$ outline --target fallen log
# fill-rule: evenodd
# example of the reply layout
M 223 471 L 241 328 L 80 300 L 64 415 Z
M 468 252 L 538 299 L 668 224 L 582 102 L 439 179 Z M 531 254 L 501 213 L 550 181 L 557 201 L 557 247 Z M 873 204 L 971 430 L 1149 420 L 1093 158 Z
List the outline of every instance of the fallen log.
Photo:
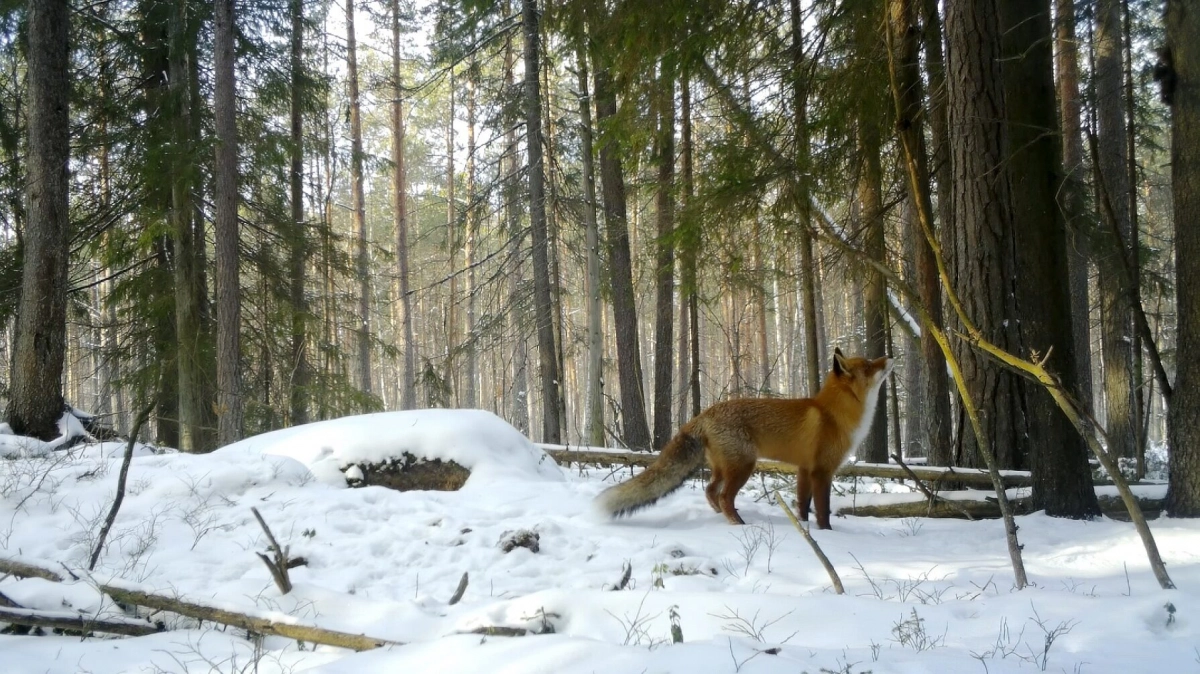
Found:
M 978 519 L 999 519 L 1001 515 L 998 504 L 993 500 L 974 500 L 954 499 L 950 505 L 942 501 L 936 502 L 931 506 L 927 500 L 909 501 L 887 504 L 850 506 L 837 509 L 837 516 L 851 516 L 893 518 L 920 517 L 965 519 L 964 511 Z M 1123 501 L 1117 496 L 1104 495 L 1097 498 L 1104 516 L 1123 521 L 1130 521 Z M 1164 508 L 1165 498 L 1138 497 L 1138 502 L 1147 517 L 1156 517 Z M 1011 500 L 1015 515 L 1031 513 L 1031 501 L 1027 498 Z
M 659 458 L 657 453 L 618 452 L 594 450 L 574 450 L 552 445 L 540 445 L 558 464 L 594 464 L 608 466 L 626 466 L 647 467 Z M 926 483 L 952 483 L 990 488 L 991 482 L 988 472 L 974 469 L 921 466 L 908 466 L 913 474 Z M 860 463 L 842 464 L 835 475 L 841 477 L 864 477 L 905 480 L 911 479 L 902 467 L 892 464 Z M 769 460 L 758 460 L 756 471 L 761 473 L 791 476 L 795 474 L 796 468 L 790 464 Z M 1006 488 L 1026 487 L 1032 484 L 1031 474 L 1027 471 L 1002 471 L 1001 476 Z
M 17 560 L 0 558 L 0 574 L 29 578 L 35 577 L 40 578 L 54 582 L 62 582 L 63 578 L 58 573 L 33 564 L 22 562 Z
M 126 587 L 100 584 L 99 589 L 117 602 L 168 611 L 196 619 L 220 623 L 260 634 L 275 635 L 306 642 L 345 648 L 358 651 L 369 650 L 388 645 L 402 645 L 400 642 L 326 629 L 311 625 L 283 622 L 264 616 L 236 612 L 165 596 L 152 594 Z
M 67 630 L 84 633 L 100 632 L 125 636 L 144 636 L 162 631 L 159 627 L 140 621 L 125 621 L 110 619 L 102 620 L 87 616 L 64 612 L 48 612 L 29 609 L 0 608 L 0 623 L 6 623 L 25 626 Z

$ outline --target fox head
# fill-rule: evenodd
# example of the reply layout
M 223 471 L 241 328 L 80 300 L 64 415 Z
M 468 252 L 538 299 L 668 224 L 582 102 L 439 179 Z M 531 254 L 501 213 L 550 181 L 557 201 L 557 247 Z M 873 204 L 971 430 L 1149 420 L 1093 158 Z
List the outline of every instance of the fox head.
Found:
M 832 372 L 832 376 L 855 391 L 862 398 L 876 390 L 893 369 L 894 360 L 886 357 L 875 359 L 870 359 L 858 357 L 846 357 L 839 349 L 835 348 Z

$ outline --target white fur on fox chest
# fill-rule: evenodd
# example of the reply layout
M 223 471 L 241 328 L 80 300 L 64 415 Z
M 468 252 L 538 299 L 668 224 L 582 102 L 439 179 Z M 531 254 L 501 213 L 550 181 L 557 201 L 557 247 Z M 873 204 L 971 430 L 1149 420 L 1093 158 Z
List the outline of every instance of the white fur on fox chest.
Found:
M 880 376 L 874 385 L 868 390 L 863 403 L 863 412 L 856 427 L 852 431 L 850 435 L 850 444 L 846 454 L 855 453 L 871 429 L 878 400 L 879 390 L 885 377 Z

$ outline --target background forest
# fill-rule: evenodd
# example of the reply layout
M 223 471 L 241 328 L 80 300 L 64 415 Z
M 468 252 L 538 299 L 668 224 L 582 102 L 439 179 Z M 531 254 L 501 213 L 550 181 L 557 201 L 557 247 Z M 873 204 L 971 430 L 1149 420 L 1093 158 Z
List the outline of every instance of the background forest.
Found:
M 1145 0 L 851 0 L 603 2 L 408 1 L 57 0 L 3 5 L 0 15 L 0 357 L 14 365 L 5 389 L 12 430 L 49 439 L 64 401 L 124 434 L 142 417 L 157 443 L 202 452 L 262 431 L 355 413 L 423 407 L 477 407 L 493 411 L 539 442 L 656 448 L 701 407 L 734 396 L 805 396 L 816 392 L 834 350 L 899 359 L 860 460 L 883 461 L 896 451 L 941 465 L 982 465 L 984 453 L 1002 467 L 1034 471 L 1034 500 L 1053 514 L 1082 517 L 1097 513 L 1084 438 L 1044 387 L 978 347 L 981 340 L 1046 368 L 1092 434 L 1141 477 L 1148 446 L 1200 435 L 1200 402 L 1182 382 L 1198 308 L 1186 289 L 1196 256 L 1172 205 L 1200 184 L 1173 152 L 1197 152 L 1181 130 L 1197 115 L 1194 50 L 1158 48 L 1186 44 L 1186 21 Z M 1200 444 L 1174 442 L 1171 511 L 1200 515 Z M 946 328 L 948 355 L 930 329 Z

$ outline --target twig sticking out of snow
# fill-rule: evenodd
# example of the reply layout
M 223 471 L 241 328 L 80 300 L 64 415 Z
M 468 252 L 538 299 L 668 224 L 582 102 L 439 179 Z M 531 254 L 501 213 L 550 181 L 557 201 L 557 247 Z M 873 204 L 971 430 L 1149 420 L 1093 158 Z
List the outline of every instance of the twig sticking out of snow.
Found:
M 799 521 L 796 516 L 787 504 L 781 492 L 776 491 L 775 496 L 778 503 L 793 524 L 809 544 L 829 575 L 836 593 L 840 595 L 845 593 L 844 587 L 833 565 L 813 538 L 808 530 Z
M 96 543 L 89 560 L 88 571 L 93 571 L 105 544 L 108 535 L 115 521 L 124 498 L 128 473 L 136 440 L 142 427 L 157 405 L 157 401 L 148 405 L 139 412 L 129 436 L 118 477 L 116 494 L 111 508 L 97 538 Z
M 264 531 L 270 543 L 269 549 L 273 554 L 273 560 L 262 553 L 256 553 L 267 567 L 283 595 L 288 594 L 292 588 L 288 570 L 294 566 L 298 565 L 289 560 L 289 548 L 280 547 L 265 521 L 256 507 L 251 507 L 252 512 Z
M 625 589 L 628 585 L 631 578 L 632 568 L 631 563 L 627 561 L 624 566 L 622 577 L 619 581 L 611 590 L 614 591 L 620 591 Z
M 453 595 L 447 604 L 452 606 L 456 604 L 460 601 L 464 594 L 469 582 L 468 576 L 468 572 L 464 572 Z

